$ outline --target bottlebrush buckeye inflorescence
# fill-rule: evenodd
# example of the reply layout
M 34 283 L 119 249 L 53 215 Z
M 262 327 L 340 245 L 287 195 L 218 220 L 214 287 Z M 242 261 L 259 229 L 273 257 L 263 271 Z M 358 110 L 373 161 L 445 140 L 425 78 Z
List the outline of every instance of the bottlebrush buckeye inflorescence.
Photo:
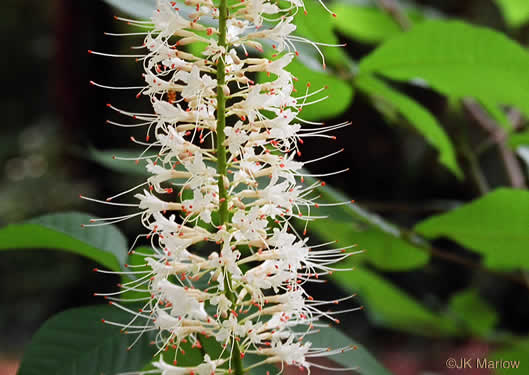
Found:
M 315 300 L 304 289 L 306 282 L 323 282 L 322 276 L 337 270 L 332 265 L 353 254 L 348 246 L 337 249 L 333 243 L 309 245 L 309 239 L 295 229 L 292 220 L 311 221 L 320 217 L 311 215 L 311 207 L 318 206 L 315 190 L 319 183 L 303 186 L 304 163 L 296 160 L 301 154 L 297 146 L 306 137 L 332 138 L 327 133 L 349 124 L 328 125 L 302 120 L 302 107 L 321 101 L 321 90 L 295 90 L 296 78 L 286 69 L 297 53 L 296 43 L 309 43 L 319 51 L 317 44 L 294 34 L 293 16 L 305 5 L 301 0 L 276 1 L 252 0 L 215 4 L 210 0 L 186 0 L 184 9 L 173 1 L 159 0 L 150 22 L 118 18 L 138 28 L 139 32 L 124 35 L 145 35 L 142 54 L 132 56 L 143 63 L 145 86 L 136 89 L 149 98 L 153 108 L 152 113 L 135 113 L 108 106 L 136 121 L 128 124 L 109 122 L 122 127 L 143 126 L 147 128 L 145 141 L 131 140 L 147 148 L 137 159 L 145 159 L 149 176 L 143 184 L 106 200 L 108 204 L 121 205 L 112 201 L 125 193 L 136 192 L 137 204 L 122 204 L 137 207 L 139 211 L 133 214 L 94 221 L 86 226 L 113 223 L 138 215 L 147 233 L 139 236 L 150 240 L 152 252 L 142 254 L 146 263 L 129 267 L 132 281 L 124 282 L 120 293 L 100 293 L 119 308 L 134 315 L 128 323 L 106 321 L 138 336 L 151 331 L 156 331 L 155 343 L 161 353 L 171 348 L 176 349 L 170 358 L 161 354 L 146 373 L 205 375 L 242 372 L 262 364 L 277 363 L 299 366 L 310 370 L 315 357 L 328 356 L 352 348 L 316 348 L 311 345 L 309 333 L 314 333 L 327 320 L 338 322 L 334 315 L 355 309 L 328 312 L 326 305 L 341 302 Z M 175 357 L 184 342 L 200 348 L 204 337 L 214 337 L 224 349 L 216 358 L 204 354 L 202 364 L 191 367 L 179 366 Z M 210 243 L 216 250 L 204 258 L 193 251 L 199 243 Z M 247 354 L 261 355 L 262 359 L 243 370 L 242 359 Z M 270 45 L 274 51 L 271 59 L 252 57 Z M 144 298 L 119 297 L 124 292 L 145 292 Z M 253 82 L 254 73 L 264 73 L 269 79 L 263 83 Z M 125 307 L 128 300 L 144 304 L 139 311 Z M 202 51 L 192 53 L 186 46 L 203 46 Z

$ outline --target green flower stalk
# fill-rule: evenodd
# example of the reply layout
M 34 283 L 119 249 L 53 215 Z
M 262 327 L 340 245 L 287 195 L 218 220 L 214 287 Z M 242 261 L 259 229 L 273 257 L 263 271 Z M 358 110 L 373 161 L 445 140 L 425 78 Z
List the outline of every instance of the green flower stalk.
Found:
M 280 1 L 252 0 L 214 3 L 210 0 L 187 0 L 182 11 L 175 2 L 159 0 L 151 21 L 137 21 L 119 18 L 139 28 L 145 39 L 143 47 L 147 53 L 133 56 L 143 63 L 145 85 L 139 92 L 150 99 L 154 113 L 136 113 L 110 107 L 137 122 L 132 124 L 111 123 L 118 126 L 146 126 L 146 141 L 132 140 L 147 148 L 138 159 L 145 159 L 149 176 L 145 182 L 125 193 L 144 188 L 135 195 L 139 203 L 123 205 L 137 207 L 136 213 L 93 222 L 88 225 L 103 225 L 138 216 L 148 232 L 139 236 L 150 241 L 152 252 L 143 254 L 146 264 L 129 267 L 132 280 L 123 284 L 119 293 L 101 293 L 115 306 L 133 314 L 129 323 L 105 321 L 139 337 L 148 332 L 155 332 L 159 358 L 153 363 L 154 369 L 134 374 L 182 375 L 243 374 L 263 364 L 295 365 L 308 370 L 314 366 L 332 370 L 314 362 L 314 358 L 331 355 L 353 349 L 349 347 L 334 349 L 312 347 L 309 337 L 327 320 L 338 322 L 335 315 L 357 309 L 353 308 L 329 312 L 327 307 L 349 299 L 325 301 L 313 299 L 305 289 L 306 282 L 323 282 L 322 277 L 339 269 L 334 264 L 352 255 L 351 246 L 337 249 L 328 244 L 309 245 L 309 238 L 295 230 L 294 219 L 307 222 L 320 218 L 310 214 L 312 207 L 318 206 L 315 190 L 319 183 L 303 186 L 304 164 L 324 158 L 302 162 L 297 160 L 301 155 L 298 145 L 308 137 L 332 138 L 327 133 L 349 124 L 326 125 L 302 120 L 302 107 L 322 101 L 321 90 L 295 90 L 296 79 L 286 68 L 297 55 L 296 43 L 317 44 L 295 35 L 294 15 L 304 6 L 301 0 Z M 213 337 L 223 349 L 220 355 L 204 354 L 202 364 L 184 367 L 178 363 L 178 354 L 185 342 L 201 349 L 203 337 Z M 128 309 L 126 292 L 145 292 L 145 297 L 132 300 L 144 304 L 139 311 Z M 210 242 L 217 248 L 205 258 L 194 251 L 195 244 Z M 252 57 L 269 45 L 273 51 L 272 59 Z M 261 360 L 244 368 L 243 359 L 248 354 L 259 356 Z M 262 72 L 270 78 L 267 82 L 256 84 L 251 77 Z M 204 47 L 200 53 L 186 51 L 185 47 L 195 43 Z M 107 200 L 109 204 L 122 205 L 113 201 L 123 193 Z M 164 353 L 172 348 L 174 352 L 171 359 Z

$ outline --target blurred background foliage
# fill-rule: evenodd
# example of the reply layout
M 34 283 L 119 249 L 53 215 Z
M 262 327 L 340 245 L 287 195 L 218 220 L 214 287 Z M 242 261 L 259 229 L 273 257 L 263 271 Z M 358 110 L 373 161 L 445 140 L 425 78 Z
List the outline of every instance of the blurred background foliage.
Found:
M 329 100 L 303 110 L 306 119 L 334 122 L 351 121 L 353 125 L 336 133 L 338 139 L 328 142 L 305 141 L 301 150 L 306 161 L 344 147 L 344 151 L 329 162 L 310 164 L 310 172 L 321 173 L 332 169 L 351 168 L 346 174 L 327 178 L 320 191 L 325 201 L 356 200 L 352 205 L 318 210 L 332 218 L 309 225 L 310 236 L 343 244 L 355 243 L 366 252 L 347 261 L 356 271 L 333 275 L 333 283 L 312 291 L 317 295 L 356 293 L 366 308 L 345 318 L 339 328 L 369 349 L 393 374 L 449 374 L 444 362 L 450 357 L 484 357 L 522 360 L 529 358 L 529 232 L 528 228 L 529 104 L 529 2 L 522 0 L 413 0 L 336 0 L 327 4 L 338 17 L 332 17 L 315 1 L 305 1 L 309 16 L 297 15 L 298 33 L 318 42 L 347 44 L 345 48 L 322 47 L 327 60 L 325 70 L 316 51 L 300 46 L 301 56 L 292 64 L 292 71 L 300 80 L 299 86 L 325 87 Z M 5 117 L 2 129 L 0 203 L 0 239 L 1 261 L 0 359 L 19 359 L 33 334 L 46 319 L 67 308 L 101 303 L 92 292 L 112 289 L 119 280 L 91 273 L 96 264 L 114 268 L 124 263 L 124 253 L 140 228 L 136 221 L 127 221 L 105 232 L 82 233 L 77 225 L 88 218 L 78 213 L 29 220 L 44 214 L 72 211 L 90 212 L 95 216 L 114 216 L 110 208 L 80 201 L 79 194 L 104 198 L 138 183 L 144 170 L 133 162 L 113 161 L 112 154 L 137 154 L 128 137 L 143 135 L 141 130 L 131 133 L 105 125 L 105 120 L 119 118 L 104 106 L 109 100 L 118 107 L 149 110 L 147 104 L 128 92 L 103 90 L 87 85 L 90 80 L 111 85 L 141 84 L 140 67 L 131 60 L 88 57 L 87 49 L 123 54 L 142 40 L 107 37 L 102 32 L 124 32 L 128 26 L 113 20 L 114 13 L 145 17 L 153 6 L 153 0 L 54 1 L 6 0 L 0 6 L 4 19 L 0 27 L 6 53 L 1 104 Z M 481 370 L 475 374 L 488 374 L 493 370 Z

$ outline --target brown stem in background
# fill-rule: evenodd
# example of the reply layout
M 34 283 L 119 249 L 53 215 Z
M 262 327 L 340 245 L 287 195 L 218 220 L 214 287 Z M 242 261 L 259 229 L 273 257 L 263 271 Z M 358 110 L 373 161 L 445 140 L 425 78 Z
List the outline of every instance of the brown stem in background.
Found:
M 411 244 L 424 250 L 432 256 L 465 266 L 506 279 L 521 285 L 529 289 L 529 285 L 524 278 L 516 275 L 503 273 L 488 269 L 480 264 L 454 253 L 431 246 L 429 242 L 414 232 L 400 228 L 400 238 Z M 489 190 L 487 181 L 479 165 L 479 161 L 468 143 L 465 135 L 460 133 L 455 141 L 458 142 L 463 156 L 468 164 L 468 176 L 474 183 L 477 189 L 481 194 L 485 194 Z M 507 146 L 505 140 L 506 134 L 499 137 L 494 137 L 500 149 L 505 166 L 513 187 L 525 187 L 525 182 L 519 164 L 511 150 Z M 407 15 L 402 9 L 396 0 L 375 0 L 379 7 L 390 15 L 400 26 L 402 30 L 407 31 L 412 26 L 412 22 Z M 486 115 L 481 107 L 475 103 L 468 103 L 468 100 L 463 100 L 463 106 L 474 118 L 481 126 L 486 128 L 492 135 L 497 135 L 502 129 L 491 118 Z M 511 112 L 510 117 L 518 122 L 522 118 L 518 112 Z
M 463 256 L 461 256 L 450 251 L 434 247 L 425 239 L 418 234 L 410 230 L 400 229 L 400 238 L 414 246 L 421 249 L 426 252 L 431 256 L 468 267 L 468 268 L 493 275 L 515 283 L 525 287 L 525 288 L 529 290 L 529 285 L 524 276 L 520 277 L 516 275 L 493 270 L 485 267 L 479 263 L 477 263 Z
M 491 118 L 486 113 L 476 102 L 466 99 L 463 102 L 463 106 L 468 113 L 472 116 L 476 123 L 484 129 L 491 135 L 490 140 L 497 144 L 511 186 L 515 188 L 526 189 L 527 187 L 522 169 L 514 153 L 508 146 L 506 142 L 508 134 Z M 488 183 L 479 165 L 479 161 L 475 153 L 470 147 L 465 137 L 459 137 L 456 141 L 461 148 L 462 155 L 465 159 L 468 165 L 468 176 L 473 182 L 480 194 L 486 194 L 489 190 Z M 400 26 L 405 31 L 409 30 L 412 24 L 410 19 L 400 6 L 396 0 L 376 0 L 379 7 L 390 15 Z M 521 119 L 521 114 L 517 111 L 511 111 L 510 116 L 518 124 Z
M 463 100 L 465 110 L 470 114 L 477 124 L 490 134 L 490 139 L 494 141 L 497 145 L 505 167 L 506 172 L 512 187 L 523 189 L 527 188 L 524 175 L 520 165 L 513 151 L 509 147 L 506 142 L 508 135 L 506 131 L 494 120 L 474 101 L 470 99 Z
M 386 12 L 398 23 L 402 30 L 406 31 L 410 29 L 412 25 L 412 23 L 408 16 L 402 9 L 398 3 L 394 0 L 375 0 L 377 4 L 380 8 Z

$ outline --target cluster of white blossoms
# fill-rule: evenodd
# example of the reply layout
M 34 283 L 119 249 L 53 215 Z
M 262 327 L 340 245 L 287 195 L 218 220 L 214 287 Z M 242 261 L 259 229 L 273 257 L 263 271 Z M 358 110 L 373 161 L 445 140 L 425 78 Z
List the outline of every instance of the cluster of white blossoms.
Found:
M 149 176 L 145 183 L 126 192 L 135 192 L 137 213 L 94 222 L 90 226 L 116 222 L 138 215 L 147 232 L 139 237 L 150 240 L 152 252 L 141 253 L 146 263 L 129 267 L 133 280 L 122 284 L 122 291 L 115 293 L 101 293 L 114 305 L 134 315 L 129 323 L 107 322 L 139 336 L 153 330 L 159 355 L 152 370 L 137 373 L 159 373 L 163 375 L 242 373 L 259 365 L 276 363 L 294 365 L 310 370 L 315 357 L 332 355 L 352 348 L 316 348 L 304 337 L 330 322 L 338 322 L 334 315 L 355 309 L 328 312 L 326 304 L 336 304 L 342 300 L 323 301 L 312 298 L 304 288 L 307 282 L 325 282 L 320 277 L 338 270 L 331 266 L 353 254 L 348 247 L 338 248 L 332 243 L 310 246 L 304 233 L 296 231 L 292 220 L 310 221 L 319 218 L 310 214 L 311 207 L 318 206 L 315 190 L 320 182 L 303 185 L 303 177 L 309 176 L 302 168 L 306 163 L 294 160 L 301 155 L 298 145 L 306 137 L 332 138 L 327 133 L 348 124 L 327 126 L 300 118 L 304 106 L 320 101 L 318 94 L 323 90 L 295 89 L 296 78 L 285 68 L 297 55 L 295 43 L 313 43 L 294 34 L 293 16 L 304 6 L 302 0 L 273 1 L 253 0 L 215 4 L 210 0 L 185 0 L 186 10 L 173 1 L 160 0 L 150 21 L 123 20 L 142 29 L 132 35 L 145 34 L 143 54 L 134 56 L 143 63 L 145 84 L 139 92 L 150 99 L 154 113 L 135 113 L 108 106 L 138 122 L 131 124 L 110 123 L 120 126 L 144 126 L 148 127 L 146 141 L 132 140 L 147 147 L 139 159 L 145 159 Z M 224 350 L 215 358 L 205 354 L 201 364 L 189 367 L 179 365 L 177 357 L 185 345 L 201 348 L 205 338 L 214 338 Z M 125 292 L 144 292 L 146 297 L 131 299 L 144 304 L 139 311 L 127 308 L 119 294 Z M 253 57 L 270 44 L 273 49 L 272 59 Z M 248 354 L 262 357 L 244 369 L 241 359 Z M 254 83 L 256 73 L 268 76 L 264 83 Z M 200 256 L 204 249 L 214 249 L 208 256 Z

